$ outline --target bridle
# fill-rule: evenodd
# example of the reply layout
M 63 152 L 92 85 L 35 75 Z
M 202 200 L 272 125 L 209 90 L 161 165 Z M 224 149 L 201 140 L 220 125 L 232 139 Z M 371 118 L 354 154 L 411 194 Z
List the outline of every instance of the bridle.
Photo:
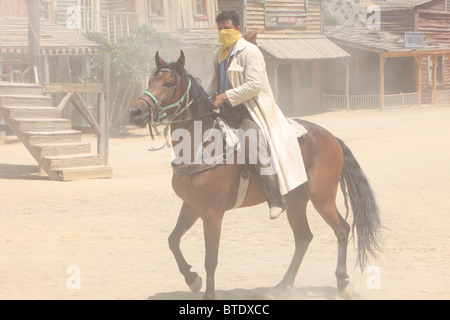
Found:
M 173 119 L 189 109 L 189 107 L 193 102 L 193 100 L 189 101 L 190 97 L 190 91 L 192 83 L 190 78 L 188 78 L 189 81 L 187 89 L 181 98 L 176 102 L 166 106 L 164 104 L 175 92 L 177 85 L 175 84 L 167 95 L 160 100 L 159 100 L 149 91 L 145 91 L 143 95 L 137 100 L 144 100 L 149 106 L 151 117 L 151 123 L 149 123 L 149 130 L 152 141 L 154 138 L 152 127 L 157 131 L 157 127 L 165 120 L 166 126 L 164 130 L 165 141 L 164 145 L 158 148 L 149 147 L 149 151 L 156 151 L 160 150 L 169 144 L 168 137 L 168 132 L 170 124 L 184 120 L 175 121 L 171 120 Z M 175 112 L 171 116 L 167 117 L 167 111 L 172 109 L 176 108 Z M 159 72 L 171 72 L 171 70 L 167 68 L 159 69 Z M 152 99 L 153 103 L 148 98 Z
M 186 91 L 178 101 L 168 105 L 164 105 L 167 100 L 173 95 L 177 87 L 176 83 L 167 95 L 160 100 L 159 100 L 149 91 L 145 91 L 143 95 L 137 100 L 143 100 L 148 104 L 151 115 L 151 124 L 149 121 L 149 129 L 152 140 L 154 141 L 153 128 L 157 131 L 158 126 L 163 123 L 166 125 L 164 130 L 165 144 L 158 148 L 149 147 L 149 151 L 156 151 L 160 150 L 166 146 L 170 146 L 168 132 L 171 124 L 196 120 L 196 117 L 192 118 L 176 120 L 173 120 L 184 112 L 187 111 L 194 101 L 194 99 L 190 100 L 192 81 L 188 76 L 188 85 Z M 213 110 L 201 116 L 201 118 L 217 113 Z M 161 68 L 158 72 L 173 72 L 168 68 Z M 172 115 L 167 116 L 167 111 L 176 108 Z
M 193 103 L 193 100 L 189 101 L 190 97 L 190 91 L 192 83 L 190 78 L 188 78 L 189 81 L 188 86 L 186 91 L 178 101 L 169 105 L 164 106 L 164 104 L 175 92 L 177 85 L 175 84 L 167 95 L 160 100 L 158 100 L 150 91 L 145 91 L 143 95 L 138 99 L 145 101 L 149 105 L 152 118 L 152 122 L 151 126 L 158 126 L 162 121 L 167 120 L 165 121 L 168 125 L 172 122 L 171 120 L 178 116 L 185 111 L 188 110 L 189 106 Z M 171 116 L 167 116 L 167 111 L 172 109 L 177 108 Z M 171 69 L 162 69 L 158 72 L 171 72 Z M 153 105 L 151 102 L 147 97 L 148 97 L 153 101 Z

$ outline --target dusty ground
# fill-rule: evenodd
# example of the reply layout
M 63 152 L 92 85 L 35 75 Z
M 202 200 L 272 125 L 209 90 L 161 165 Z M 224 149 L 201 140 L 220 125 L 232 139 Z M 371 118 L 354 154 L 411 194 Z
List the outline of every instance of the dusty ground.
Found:
M 171 190 L 170 154 L 168 149 L 151 154 L 147 149 L 152 144 L 146 130 L 135 129 L 125 138 L 115 138 L 110 141 L 110 162 L 114 169 L 114 178 L 107 180 L 87 180 L 63 183 L 38 177 L 36 163 L 21 144 L 0 145 L 0 299 L 198 299 L 203 295 L 189 292 L 168 248 L 167 239 L 176 221 L 181 202 Z M 303 117 L 328 129 L 347 143 L 354 153 L 371 182 L 379 203 L 384 231 L 384 250 L 377 259 L 371 259 L 369 272 L 361 273 L 355 266 L 356 257 L 352 241 L 349 245 L 348 268 L 353 283 L 355 299 L 450 299 L 450 131 L 450 107 L 423 107 L 381 111 L 334 112 Z M 218 268 L 216 275 L 217 297 L 229 299 L 338 299 L 334 274 L 337 255 L 336 240 L 332 231 L 312 207 L 307 210 L 314 237 L 300 270 L 294 289 L 284 295 L 271 289 L 283 277 L 293 253 L 293 238 L 285 216 L 269 221 L 266 205 L 251 208 L 233 211 L 227 214 L 224 221 Z M 182 248 L 189 263 L 205 278 L 203 264 L 204 248 L 201 222 L 197 223 L 183 239 Z M 70 289 L 73 279 L 79 279 L 80 289 Z M 78 268 L 79 273 L 72 271 L 71 266 Z M 92 136 L 85 136 L 83 140 L 91 140 Z M 343 213 L 343 203 L 337 204 Z

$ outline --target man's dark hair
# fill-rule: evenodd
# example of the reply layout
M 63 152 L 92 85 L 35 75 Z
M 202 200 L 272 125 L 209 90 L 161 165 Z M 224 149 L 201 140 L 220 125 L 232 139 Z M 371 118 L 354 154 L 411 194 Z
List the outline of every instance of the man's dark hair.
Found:
M 226 10 L 228 11 L 224 11 L 219 14 L 216 19 L 216 23 L 218 24 L 224 21 L 231 20 L 234 27 L 236 27 L 240 26 L 240 19 L 238 14 L 233 10 Z

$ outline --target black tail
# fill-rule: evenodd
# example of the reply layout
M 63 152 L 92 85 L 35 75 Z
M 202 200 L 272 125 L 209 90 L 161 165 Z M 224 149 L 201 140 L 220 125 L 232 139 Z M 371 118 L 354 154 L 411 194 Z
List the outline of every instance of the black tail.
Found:
M 343 191 L 348 217 L 348 197 L 350 200 L 351 206 L 354 217 L 352 231 L 353 236 L 356 226 L 358 247 L 357 248 L 358 256 L 357 262 L 363 271 L 368 261 L 368 252 L 375 258 L 377 253 L 381 248 L 381 236 L 380 232 L 381 226 L 379 214 L 379 209 L 375 199 L 373 191 L 366 176 L 349 148 L 345 144 L 342 140 L 337 139 L 343 151 L 344 157 L 344 163 L 340 181 L 342 193 Z

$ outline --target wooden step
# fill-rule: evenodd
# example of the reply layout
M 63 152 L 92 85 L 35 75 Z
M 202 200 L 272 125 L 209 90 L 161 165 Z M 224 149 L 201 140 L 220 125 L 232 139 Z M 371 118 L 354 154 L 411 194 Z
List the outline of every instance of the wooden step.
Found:
M 103 166 L 86 166 L 88 167 L 64 168 L 55 171 L 60 175 L 60 176 L 63 181 L 69 181 L 83 179 L 105 179 L 113 177 L 113 170 L 111 167 Z
M 56 108 L 50 107 L 20 107 L 4 106 L 0 106 L 0 114 L 5 113 L 4 117 L 15 118 L 33 118 L 37 119 L 44 118 L 61 118 L 61 111 Z
M 60 143 L 81 142 L 81 131 L 71 130 L 63 130 L 61 131 L 24 131 L 27 140 L 30 145 L 36 145 L 50 143 Z
M 25 131 L 54 131 L 69 130 L 72 128 L 72 124 L 69 119 L 57 118 L 52 119 L 46 118 L 39 119 L 27 118 L 14 118 L 13 120 L 17 123 L 20 130 Z
M 0 95 L 0 106 L 27 107 L 49 107 L 53 106 L 53 101 L 51 97 L 40 95 L 35 96 L 31 95 Z
M 83 142 L 74 142 L 72 143 L 65 143 L 47 144 L 33 145 L 32 147 L 36 155 L 40 157 L 59 156 L 65 155 L 86 154 L 91 153 L 91 144 Z
M 23 83 L 7 82 L 0 82 L 0 95 L 19 95 L 23 94 L 36 95 L 41 95 L 43 94 L 43 90 L 42 86 L 34 84 Z
M 101 166 L 102 162 L 100 155 L 96 154 L 79 154 L 77 155 L 54 156 L 42 157 L 45 161 L 50 170 L 57 171 L 64 168 L 70 168 L 92 166 Z

